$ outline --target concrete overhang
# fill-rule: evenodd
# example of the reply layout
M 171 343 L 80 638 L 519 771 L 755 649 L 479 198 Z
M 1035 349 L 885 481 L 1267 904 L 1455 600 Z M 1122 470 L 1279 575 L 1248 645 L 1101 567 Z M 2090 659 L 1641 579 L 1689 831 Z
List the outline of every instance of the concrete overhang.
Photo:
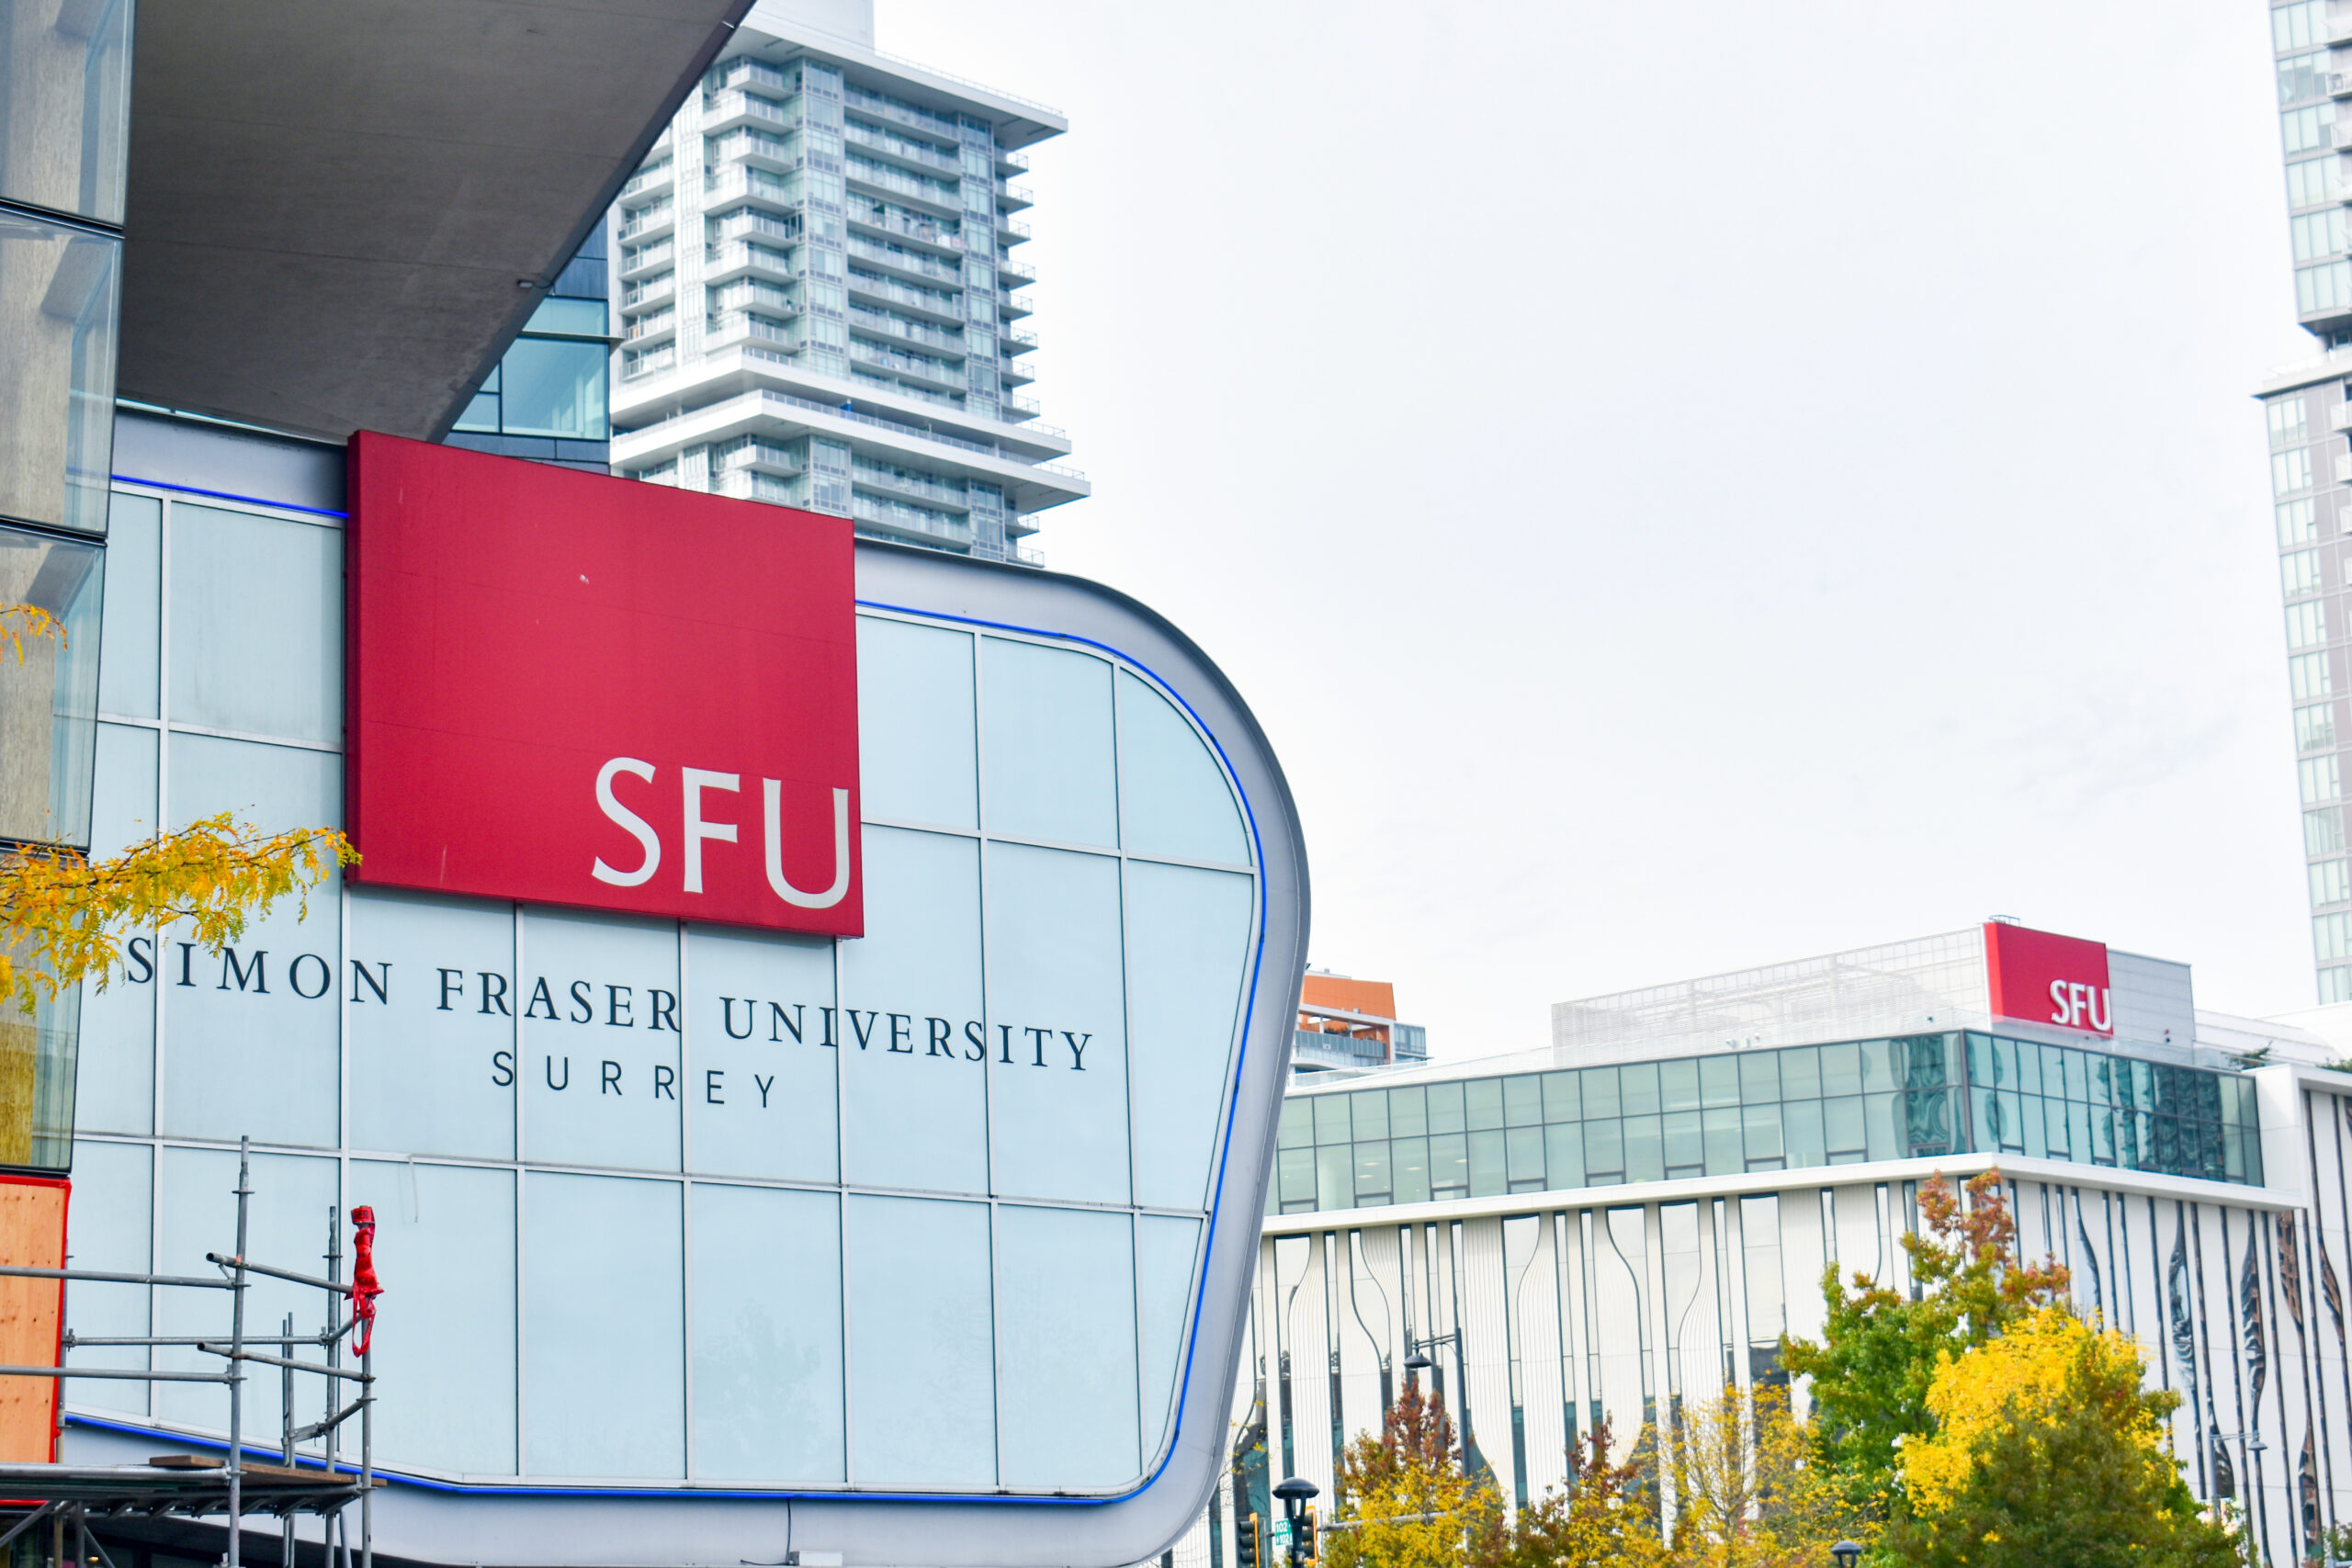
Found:
M 438 439 L 536 306 L 541 290 L 598 220 L 752 0 L 143 0 L 136 15 L 119 389 L 124 398 L 339 439 L 360 428 Z

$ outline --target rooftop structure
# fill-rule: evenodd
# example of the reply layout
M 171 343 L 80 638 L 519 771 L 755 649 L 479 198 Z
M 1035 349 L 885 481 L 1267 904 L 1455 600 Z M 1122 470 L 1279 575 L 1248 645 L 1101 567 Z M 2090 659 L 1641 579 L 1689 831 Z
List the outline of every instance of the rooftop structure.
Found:
M 615 212 L 619 354 L 613 401 L 615 471 L 650 480 L 851 517 L 860 534 L 996 559 L 1035 560 L 1035 513 L 1091 493 L 1086 478 L 1058 462 L 1071 446 L 1028 396 L 1032 265 L 1023 262 L 1026 148 L 1068 129 L 1058 112 L 876 52 L 870 4 L 765 4 L 755 7 L 623 188 Z
M 1310 968 L 1304 979 L 1292 1060 L 1294 1076 L 1331 1074 L 1352 1075 L 1419 1063 L 1427 1057 L 1426 1029 L 1398 1021 L 1394 988 L 1390 982 L 1363 980 Z

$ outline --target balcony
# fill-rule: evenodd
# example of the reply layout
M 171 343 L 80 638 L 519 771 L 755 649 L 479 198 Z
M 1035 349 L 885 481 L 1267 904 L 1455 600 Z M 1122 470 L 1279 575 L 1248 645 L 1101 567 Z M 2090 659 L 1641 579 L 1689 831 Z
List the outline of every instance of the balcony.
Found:
M 677 361 L 674 344 L 663 343 L 639 350 L 623 350 L 623 379 L 634 379 L 672 368 Z
M 802 197 L 783 179 L 760 168 L 738 164 L 706 176 L 705 190 L 707 203 L 718 203 L 738 198 L 760 205 L 775 212 L 797 219 Z
M 1000 330 L 1001 353 L 1010 355 L 1034 351 L 1037 345 L 1037 338 L 1035 331 L 1020 328 L 1003 328 Z
M 888 209 L 868 198 L 851 201 L 846 218 L 850 226 L 933 247 L 952 254 L 960 254 L 965 247 L 961 236 L 952 224 L 945 224 Z
M 886 333 L 910 343 L 949 351 L 959 356 L 964 353 L 966 343 L 962 331 L 943 329 L 924 323 L 909 321 L 870 310 L 853 305 L 847 318 L 855 326 L 872 333 Z
M 714 135 L 737 127 L 754 124 L 779 129 L 790 129 L 800 124 L 800 117 L 775 101 L 741 92 L 730 92 L 706 97 L 703 131 Z
M 863 273 L 852 268 L 846 285 L 853 301 L 863 299 L 881 300 L 902 309 L 911 310 L 960 328 L 963 319 L 961 296 L 914 288 L 891 278 Z
M 1000 148 L 996 150 L 995 165 L 996 176 L 1001 179 L 1029 172 L 1031 165 L 1026 153 Z
M 856 522 L 932 541 L 941 541 L 969 547 L 973 530 L 968 519 L 939 513 L 924 508 L 852 492 L 852 513 Z
M 716 79 L 707 89 L 714 92 L 739 87 L 748 82 L 768 86 L 786 93 L 797 91 L 792 82 L 780 68 L 747 56 L 740 56 L 723 62 L 712 73 Z
M 668 189 L 674 182 L 674 163 L 666 158 L 652 166 L 641 169 L 628 181 L 621 189 L 618 199 L 625 206 L 632 205 L 635 198 L 645 194 Z
M 713 350 L 739 343 L 754 341 L 780 346 L 790 352 L 797 352 L 802 345 L 798 334 L 782 324 L 743 310 L 728 310 L 715 314 L 708 319 L 704 340 L 704 347 Z
M 948 185 L 868 160 L 854 158 L 847 160 L 843 176 L 853 186 L 887 193 L 899 198 L 922 202 L 939 210 L 940 215 L 953 219 L 962 212 L 960 186 Z
M 671 241 L 665 239 L 648 246 L 623 249 L 619 274 L 625 279 L 641 276 L 671 265 L 674 254 L 674 247 Z
M 996 262 L 1000 279 L 1015 287 L 1023 287 L 1035 283 L 1036 275 L 1033 267 L 1026 262 L 1009 255 L 1001 255 Z
M 707 238 L 714 245 L 760 235 L 785 243 L 797 244 L 802 237 L 802 226 L 797 213 L 780 217 L 763 210 L 740 209 L 709 220 Z
M 675 310 L 669 309 L 628 320 L 624 324 L 623 339 L 629 344 L 646 343 L 673 337 L 675 326 Z
M 966 383 L 961 365 L 950 365 L 923 356 L 900 353 L 853 337 L 848 346 L 848 356 L 854 362 L 959 392 Z
M 1026 242 L 1033 237 L 1030 226 L 1021 220 L 1006 218 L 1000 218 L 995 224 L 1001 244 L 1017 244 Z
M 665 273 L 624 288 L 620 306 L 625 312 L 647 307 L 673 297 L 676 286 L 674 273 Z
M 746 437 L 712 448 L 711 461 L 714 473 L 729 474 L 746 471 L 754 471 L 784 477 L 797 476 L 806 471 L 806 465 L 784 446 L 756 437 Z
M 998 362 L 1000 379 L 1004 387 L 1010 388 L 1032 383 L 1036 379 L 1035 375 L 1020 361 L 1001 358 Z
M 709 245 L 706 250 L 705 282 L 714 285 L 736 276 L 753 276 L 786 281 L 806 277 L 805 268 L 795 265 L 786 254 L 771 246 L 745 241 L 734 241 Z
M 845 85 L 844 102 L 846 107 L 871 117 L 908 127 L 954 144 L 958 141 L 960 134 L 956 121 L 867 91 L 854 85 Z
M 2352 484 L 2352 454 L 2339 454 L 2335 457 L 2333 463 L 2333 472 L 2335 482 L 2339 484 Z
M 847 241 L 847 254 L 868 264 L 910 276 L 960 286 L 963 280 L 961 266 L 922 253 L 876 243 L 853 234 Z
M 2330 412 L 2330 426 L 2336 431 L 2352 431 L 2352 399 L 2335 405 Z
M 1001 407 L 1005 411 L 1005 423 L 1021 423 L 1037 418 L 1043 411 L 1035 400 L 1007 394 L 1000 399 Z
M 857 463 L 853 468 L 852 480 L 854 487 L 887 491 L 949 505 L 960 513 L 968 509 L 968 500 L 961 484 L 950 485 L 936 479 L 904 471 Z
M 666 197 L 648 207 L 631 213 L 616 236 L 623 244 L 640 242 L 665 234 L 673 230 L 675 221 L 675 204 Z
M 2339 152 L 2352 151 L 2352 118 L 2336 122 L 2329 128 L 2328 145 Z
M 2326 41 L 2331 45 L 2352 44 L 2352 16 L 2332 19 L 2326 28 Z
M 995 189 L 1000 210 L 1006 211 L 1024 209 L 1035 205 L 1030 188 L 1024 186 L 1001 182 Z
M 1001 316 L 1016 320 L 1033 313 L 1032 307 L 1007 289 L 1001 289 L 996 294 L 997 304 Z
M 900 158 L 922 167 L 936 170 L 960 178 L 961 167 L 960 159 L 930 144 L 912 141 L 891 135 L 888 131 L 848 119 L 843 127 L 846 142 L 870 149 L 888 156 Z

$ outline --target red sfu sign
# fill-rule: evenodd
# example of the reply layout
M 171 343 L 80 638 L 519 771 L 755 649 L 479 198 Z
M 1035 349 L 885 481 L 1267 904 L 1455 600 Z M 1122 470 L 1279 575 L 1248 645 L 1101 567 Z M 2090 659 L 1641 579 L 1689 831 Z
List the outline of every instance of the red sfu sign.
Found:
M 1991 1012 L 1997 1017 L 2063 1027 L 2110 1038 L 2114 1033 L 2108 951 L 2104 944 L 1995 921 L 1984 926 Z
M 364 433 L 351 441 L 347 588 L 347 828 L 364 857 L 355 882 L 834 935 L 862 935 L 853 535 L 844 520 Z

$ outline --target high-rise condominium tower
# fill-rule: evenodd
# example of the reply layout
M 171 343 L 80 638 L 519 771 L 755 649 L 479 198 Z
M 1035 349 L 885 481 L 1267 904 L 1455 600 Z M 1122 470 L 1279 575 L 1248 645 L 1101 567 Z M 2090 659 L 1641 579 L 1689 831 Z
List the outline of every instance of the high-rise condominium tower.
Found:
M 1035 513 L 1090 493 L 1084 476 L 1054 463 L 1070 446 L 1021 391 L 1035 334 L 1020 325 L 1034 273 L 1022 260 L 1024 148 L 1067 129 L 1057 112 L 875 52 L 870 0 L 762 0 L 624 189 L 615 214 L 615 301 L 622 342 L 611 396 L 615 473 L 848 516 L 861 534 L 1004 560 L 1036 558 L 1019 540 L 1036 531 Z
M 2338 149 L 2352 150 L 2352 52 L 2335 53 L 2334 45 L 2352 46 L 2352 7 L 2332 20 L 2326 0 L 2290 0 L 2269 8 L 2280 109 L 2297 319 L 2324 346 L 2321 357 L 2273 373 L 2257 390 L 2266 410 L 2285 615 L 2286 639 L 2319 997 L 2323 1003 L 2352 1001 L 2352 840 L 2347 840 L 2344 788 L 2352 736 L 2346 702 L 2352 691 L 2352 405 L 2346 384 L 2352 372 L 2352 255 L 2347 255 L 2347 204 L 2352 197 Z

